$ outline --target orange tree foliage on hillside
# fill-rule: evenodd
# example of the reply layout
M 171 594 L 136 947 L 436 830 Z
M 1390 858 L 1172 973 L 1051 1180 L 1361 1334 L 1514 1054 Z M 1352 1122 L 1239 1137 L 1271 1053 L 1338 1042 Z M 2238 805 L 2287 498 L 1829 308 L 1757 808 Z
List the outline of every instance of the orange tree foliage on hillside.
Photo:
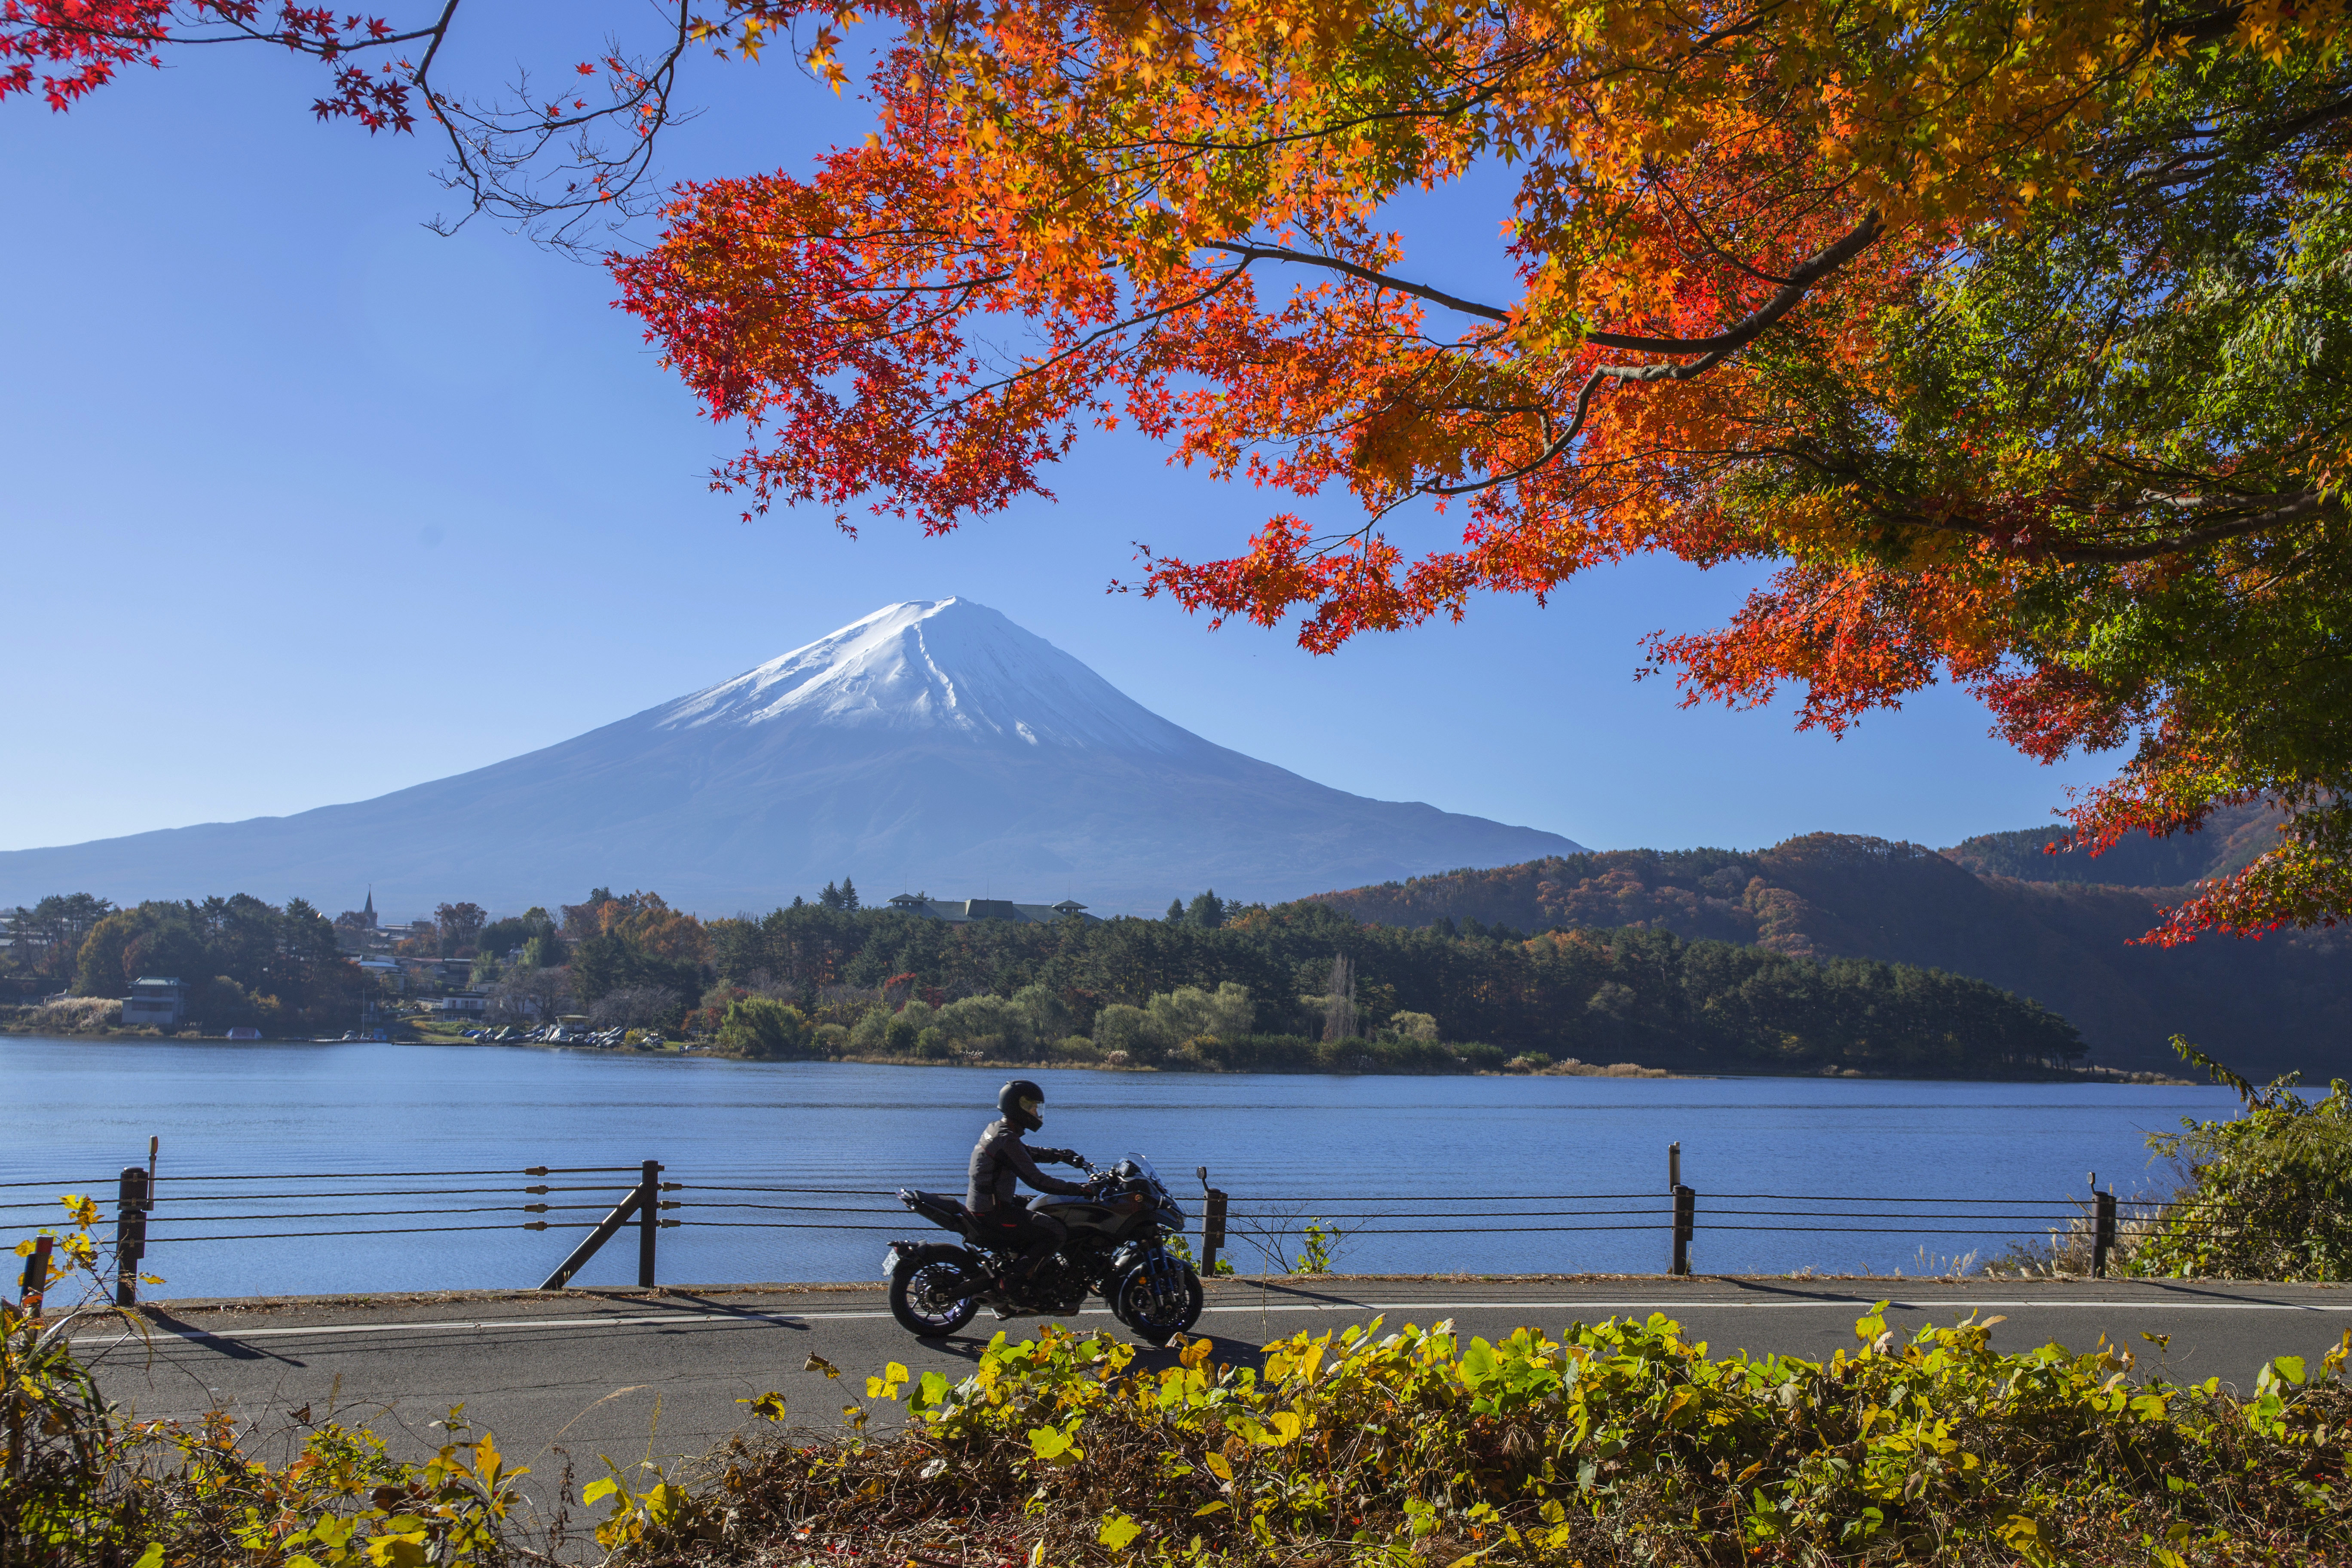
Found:
M 2352 904 L 2337 789 L 2352 771 L 2344 587 L 2346 63 L 2340 4 L 2210 5 L 2104 0 L 2042 7 L 1976 0 L 1880 6 L 1423 0 L 1010 0 L 990 6 L 899 0 L 875 8 L 898 29 L 867 80 L 880 129 L 814 168 L 685 186 L 657 248 L 614 263 L 628 304 L 714 416 L 745 421 L 751 443 L 716 476 L 750 502 L 869 508 L 940 531 L 1035 493 L 1083 426 L 1131 424 L 1214 474 L 1301 496 L 1343 489 L 1362 521 L 1334 535 L 1280 511 L 1226 560 L 1149 559 L 1143 585 L 1213 616 L 1297 624 L 1309 649 L 1465 610 L 1480 592 L 1547 592 L 1582 569 L 1644 552 L 1781 565 L 1727 628 L 1656 638 L 1653 657 L 1696 699 L 1757 703 L 1798 682 L 1803 723 L 1836 729 L 1939 678 L 1972 686 L 2010 741 L 2039 757 L 2138 742 L 2124 774 L 2077 813 L 2085 839 L 2174 830 L 2267 789 L 2297 810 L 2280 851 L 2177 910 L 2158 938 L 2333 920 Z M 1483 162 L 1517 172 L 1507 226 L 1517 295 L 1469 300 L 1416 279 L 1383 209 L 1398 195 L 1446 185 Z M 1419 552 L 1391 537 L 1389 519 L 1434 507 L 1459 520 L 1459 542 Z M 808 8 L 780 3 L 713 36 L 740 48 Z M 839 80 L 842 14 L 816 33 L 809 60 Z

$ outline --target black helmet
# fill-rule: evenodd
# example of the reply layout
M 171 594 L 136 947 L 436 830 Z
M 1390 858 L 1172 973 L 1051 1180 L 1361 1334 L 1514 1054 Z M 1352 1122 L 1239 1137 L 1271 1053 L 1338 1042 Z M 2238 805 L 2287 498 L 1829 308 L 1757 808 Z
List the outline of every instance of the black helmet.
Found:
M 1024 1079 L 1007 1082 L 999 1092 L 997 1105 L 1001 1114 L 1022 1131 L 1035 1131 L 1042 1128 L 1042 1118 L 1037 1111 L 1045 1098 L 1045 1091 L 1034 1082 Z

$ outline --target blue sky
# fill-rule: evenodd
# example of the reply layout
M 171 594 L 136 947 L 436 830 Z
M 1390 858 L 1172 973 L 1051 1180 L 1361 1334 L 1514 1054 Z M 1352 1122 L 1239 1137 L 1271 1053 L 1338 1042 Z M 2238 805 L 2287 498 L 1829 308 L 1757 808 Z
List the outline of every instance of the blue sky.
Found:
M 1821 828 L 1948 844 L 1971 833 L 2034 825 L 2114 760 L 2042 768 L 2005 750 L 1965 696 L 1938 689 L 1837 740 L 1792 732 L 1787 711 L 1680 710 L 1670 683 L 1632 681 L 1643 634 L 1717 625 L 1752 579 L 1654 561 L 1591 575 L 1551 601 L 1478 601 L 1469 617 L 1310 658 L 1281 632 L 1207 628 L 1170 604 L 1103 592 L 1133 568 L 1131 541 L 1193 556 L 1229 552 L 1280 500 L 1166 467 L 1160 452 L 1128 436 L 1086 437 L 1040 500 L 937 542 L 878 521 L 850 542 L 820 517 L 774 515 L 749 525 L 701 477 L 735 443 L 703 419 L 612 301 L 606 276 L 483 225 L 445 240 L 422 224 L 448 206 L 431 143 L 314 122 L 317 68 L 249 49 L 209 51 L 130 74 L 65 116 L 20 97 L 0 104 L 0 289 L 10 374 L 0 379 L 0 503 L 10 677 L 0 683 L 0 848 L 31 847 L 362 798 L 534 749 L 734 674 L 893 600 L 967 595 L 1076 654 L 1141 702 L 1211 739 L 1342 788 L 1545 827 L 1595 847 L 1759 846 Z M 793 166 L 864 130 L 856 99 L 835 100 L 772 53 L 761 67 L 703 65 L 684 86 L 709 111 L 667 142 L 664 168 L 677 178 Z M 1506 291 L 1486 191 L 1408 213 L 1412 270 L 1459 290 Z M 559 67 L 585 50 L 477 26 L 453 57 L 484 88 L 524 58 Z

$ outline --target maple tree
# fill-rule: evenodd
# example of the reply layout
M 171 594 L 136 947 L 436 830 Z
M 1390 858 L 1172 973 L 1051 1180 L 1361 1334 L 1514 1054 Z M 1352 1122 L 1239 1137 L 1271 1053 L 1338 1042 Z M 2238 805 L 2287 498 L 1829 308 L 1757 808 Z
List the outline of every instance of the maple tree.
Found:
M 2352 909 L 2345 610 L 2344 182 L 2352 104 L 2340 5 L 1992 4 L 1458 4 L 1452 0 L 1008 0 L 988 6 L 883 4 L 900 31 L 868 79 L 878 132 L 814 169 L 685 185 L 653 250 L 614 262 L 625 300 L 713 416 L 749 426 L 748 449 L 713 476 L 759 512 L 781 501 L 901 516 L 935 533 L 1034 493 L 1083 426 L 1130 424 L 1213 474 L 1304 497 L 1342 489 L 1362 515 L 1336 533 L 1282 511 L 1227 560 L 1146 559 L 1140 586 L 1215 616 L 1297 625 L 1310 650 L 1465 609 L 1480 592 L 1548 592 L 1580 571 L 1641 552 L 1780 565 L 1727 627 L 1653 640 L 1652 659 L 1695 700 L 1760 703 L 1789 681 L 1803 689 L 1799 723 L 1837 730 L 1939 678 L 1981 694 L 2006 738 L 2039 757 L 2138 742 L 2118 780 L 2076 805 L 2077 839 L 2193 828 L 2218 805 L 2272 795 L 2291 811 L 2278 851 L 2173 912 L 2154 940 L 2336 919 Z M 1448 185 L 1484 162 L 1516 172 L 1507 232 L 1517 298 L 1474 300 L 1413 279 L 1385 209 L 1401 194 Z M 1389 531 L 1405 508 L 1458 517 L 1459 544 L 1415 552 Z M 840 37 L 825 27 L 808 58 L 838 78 Z
M 1226 560 L 1147 558 L 1139 586 L 1213 616 L 1297 624 L 1310 650 L 1465 608 L 1482 592 L 1547 593 L 1582 570 L 1643 552 L 1780 567 L 1727 627 L 1654 638 L 1649 652 L 1691 700 L 1755 703 L 1800 686 L 1800 724 L 1836 731 L 1938 679 L 1969 686 L 2029 755 L 2136 746 L 2116 782 L 2076 804 L 2076 842 L 2193 829 L 2219 806 L 2268 797 L 2287 809 L 2279 849 L 2174 910 L 2154 941 L 2352 913 L 2342 467 L 2347 82 L 2344 0 L 2137 0 L 1670 3 L 1666 0 L 883 0 L 866 10 L 890 29 L 867 81 L 877 132 L 814 168 L 682 186 L 651 251 L 612 258 L 624 298 L 712 415 L 751 426 L 749 447 L 713 477 L 750 505 L 867 506 L 940 532 L 1034 493 L 1084 426 L 1130 424 L 1213 474 L 1304 497 L 1342 490 L 1362 518 L 1334 533 L 1283 510 Z M 58 109 L 170 44 L 247 40 L 296 48 L 337 73 L 316 112 L 398 132 L 424 115 L 448 138 L 452 183 L 485 209 L 562 243 L 639 194 L 688 47 L 748 58 L 795 28 L 809 66 L 845 84 L 840 0 L 679 0 L 650 54 L 579 64 L 599 90 L 467 104 L 430 84 L 458 0 L 403 25 L 262 0 L 0 0 L 0 97 L 39 90 Z M 1517 179 L 1504 222 L 1517 296 L 1475 300 L 1412 278 L 1389 206 L 1488 164 Z M 1456 518 L 1459 543 L 1421 552 L 1397 542 L 1392 519 Z
M 460 22 L 463 0 L 411 0 L 405 21 L 282 0 L 0 0 L 0 100 L 36 95 L 53 110 L 68 110 L 132 66 L 161 66 L 165 53 L 240 44 L 278 47 L 320 63 L 329 72 L 328 90 L 310 106 L 321 121 L 346 120 L 373 132 L 411 133 L 423 122 L 439 133 L 447 152 L 443 183 L 467 199 L 467 216 L 486 212 L 560 247 L 592 246 L 609 226 L 646 209 L 656 135 L 677 117 L 672 100 L 681 60 L 697 43 L 723 33 L 728 54 L 757 53 L 761 5 L 656 5 L 658 28 L 642 50 L 612 42 L 596 58 L 570 63 L 555 73 L 552 89 L 521 72 L 503 93 L 479 98 L 445 89 L 434 74 Z

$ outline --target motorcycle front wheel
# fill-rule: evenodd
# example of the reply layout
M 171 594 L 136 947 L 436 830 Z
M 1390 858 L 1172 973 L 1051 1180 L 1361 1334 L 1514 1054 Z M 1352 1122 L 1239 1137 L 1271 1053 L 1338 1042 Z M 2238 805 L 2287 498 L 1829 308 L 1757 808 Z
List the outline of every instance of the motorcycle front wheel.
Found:
M 972 1319 L 980 1304 L 972 1287 L 965 1270 L 951 1261 L 917 1258 L 905 1259 L 893 1270 L 887 1292 L 889 1310 L 900 1325 L 919 1337 L 938 1337 L 953 1333 Z
M 1191 1330 L 1203 1310 L 1203 1289 L 1192 1266 L 1172 1258 L 1168 1261 L 1181 1273 L 1181 1283 L 1164 1294 L 1153 1289 L 1150 1264 L 1137 1266 L 1118 1281 L 1111 1305 L 1115 1315 L 1141 1337 L 1156 1346 L 1164 1346 L 1174 1334 Z

